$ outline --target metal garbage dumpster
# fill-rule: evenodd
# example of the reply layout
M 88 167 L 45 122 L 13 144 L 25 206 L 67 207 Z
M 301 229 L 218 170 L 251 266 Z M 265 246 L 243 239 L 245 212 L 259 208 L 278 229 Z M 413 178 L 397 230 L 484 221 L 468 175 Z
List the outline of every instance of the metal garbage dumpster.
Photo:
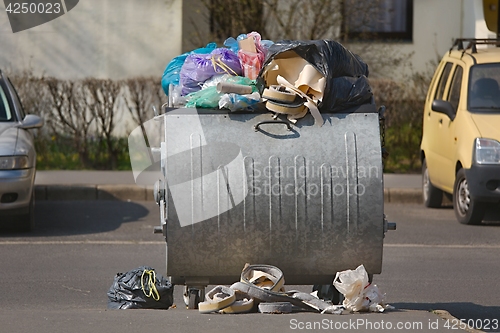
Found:
M 288 284 L 331 284 L 336 272 L 357 267 L 362 263 L 370 275 L 381 273 L 384 234 L 390 227 L 384 217 L 383 174 L 379 119 L 379 113 L 374 104 L 365 104 L 339 113 L 322 113 L 324 125 L 316 126 L 310 114 L 295 124 L 275 119 L 270 113 L 250 113 L 194 108 L 166 109 L 165 113 L 155 118 L 162 123 L 161 170 L 164 178 L 155 185 L 155 199 L 160 206 L 161 228 L 167 243 L 167 273 L 172 283 L 203 288 L 210 284 L 230 284 L 239 280 L 242 268 L 247 262 L 274 265 L 282 270 Z

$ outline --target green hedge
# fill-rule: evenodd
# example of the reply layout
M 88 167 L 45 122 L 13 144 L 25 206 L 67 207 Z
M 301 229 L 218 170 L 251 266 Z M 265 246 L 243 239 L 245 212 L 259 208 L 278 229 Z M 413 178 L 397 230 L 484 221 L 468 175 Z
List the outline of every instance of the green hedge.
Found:
M 131 130 L 153 116 L 152 105 L 159 109 L 166 99 L 160 85 L 160 78 L 142 77 L 126 80 L 96 79 L 92 78 L 81 80 L 64 80 L 48 77 L 35 77 L 29 72 L 10 76 L 17 90 L 26 112 L 39 115 L 45 119 L 45 127 L 34 131 L 37 151 L 37 167 L 42 170 L 51 169 L 81 169 L 126 170 L 131 169 L 128 154 L 127 138 L 129 130 L 123 127 L 128 126 Z M 120 118 L 125 115 L 129 117 L 129 123 Z M 122 133 L 119 137 L 116 132 Z
M 37 162 L 39 170 L 54 169 L 89 169 L 130 170 L 130 165 L 126 138 L 118 138 L 113 135 L 117 122 L 116 110 L 121 104 L 129 114 L 134 123 L 132 128 L 153 117 L 151 105 L 155 105 L 159 109 L 164 102 L 165 96 L 161 90 L 159 78 L 138 78 L 118 81 L 91 79 L 73 81 L 35 77 L 29 73 L 11 76 L 27 112 L 38 114 L 46 119 L 46 126 L 36 132 L 36 143 L 38 154 Z M 422 115 L 425 96 L 429 79 L 424 76 L 415 76 L 403 81 L 380 79 L 370 81 L 377 105 L 386 105 L 386 119 L 385 142 L 389 155 L 384 164 L 385 172 L 420 172 L 419 148 L 422 130 Z
M 391 173 L 415 173 L 420 172 L 421 167 L 420 156 L 420 145 L 422 134 L 423 109 L 428 85 L 430 81 L 429 76 L 422 76 L 417 75 L 404 81 L 397 81 L 385 79 L 373 80 L 370 82 L 373 90 L 377 105 L 385 105 L 386 109 L 385 118 L 386 118 L 385 139 L 386 148 L 389 154 L 384 163 L 384 171 Z

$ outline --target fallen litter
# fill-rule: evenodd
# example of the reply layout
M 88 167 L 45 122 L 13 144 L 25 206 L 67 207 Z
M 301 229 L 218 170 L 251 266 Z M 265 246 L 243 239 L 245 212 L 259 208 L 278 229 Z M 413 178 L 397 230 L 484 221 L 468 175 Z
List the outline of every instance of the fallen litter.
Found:
M 282 314 L 297 311 L 311 311 L 323 314 L 342 314 L 344 310 L 355 312 L 369 311 L 374 312 L 383 312 L 394 307 L 384 303 L 384 297 L 379 291 L 377 286 L 368 282 L 368 275 L 362 264 L 355 270 L 348 270 L 337 273 L 333 284 L 345 297 L 342 305 L 335 305 L 328 301 L 319 299 L 316 292 L 310 294 L 294 290 L 286 292 L 284 286 L 285 281 L 283 273 L 279 268 L 269 265 L 252 265 L 246 264 L 242 272 L 240 281 L 233 284 L 229 287 L 219 285 L 205 294 L 206 301 L 199 303 L 199 312 L 204 314 L 211 313 L 231 314 L 252 312 L 256 311 L 267 314 Z
M 251 265 L 247 264 L 244 268 L 242 272 L 240 281 L 235 283 L 229 287 L 221 286 L 217 286 L 206 294 L 207 301 L 199 303 L 199 312 L 204 313 L 218 312 L 221 313 L 240 313 L 249 312 L 255 309 L 254 305 L 257 305 L 258 310 L 262 313 L 288 313 L 292 312 L 293 307 L 306 310 L 327 313 L 341 314 L 343 308 L 321 300 L 309 294 L 296 291 L 285 292 L 284 287 L 284 277 L 282 272 L 279 268 L 269 265 Z
M 158 276 L 153 268 L 146 266 L 142 266 L 128 272 L 116 274 L 112 285 L 107 293 L 108 299 L 108 309 L 169 309 L 173 304 L 173 287 L 169 281 L 162 276 Z
M 334 280 L 333 284 L 344 296 L 343 304 L 346 309 L 353 312 L 369 311 L 370 312 L 383 312 L 388 309 L 393 309 L 393 307 L 384 303 L 384 295 L 381 293 L 376 285 L 369 283 L 368 275 L 363 265 L 359 265 L 355 270 L 348 270 L 337 273 Z
M 363 265 L 358 266 L 355 270 L 347 270 L 337 273 L 332 284 L 344 297 L 342 305 L 335 305 L 318 297 L 316 291 L 310 294 L 294 290 L 285 292 L 285 278 L 282 271 L 277 267 L 269 265 L 254 265 L 246 264 L 242 271 L 240 281 L 236 282 L 230 286 L 217 286 L 205 294 L 206 301 L 198 303 L 199 313 L 212 313 L 233 314 L 257 311 L 268 314 L 279 314 L 290 313 L 294 311 L 311 311 L 323 314 L 342 314 L 343 310 L 354 312 L 383 312 L 394 308 L 384 302 L 385 295 L 382 294 L 376 285 L 369 283 L 368 275 Z M 152 267 L 143 266 L 125 273 L 118 273 L 115 277 L 113 283 L 108 292 L 108 309 L 169 309 L 173 304 L 173 287 L 167 279 L 157 275 Z

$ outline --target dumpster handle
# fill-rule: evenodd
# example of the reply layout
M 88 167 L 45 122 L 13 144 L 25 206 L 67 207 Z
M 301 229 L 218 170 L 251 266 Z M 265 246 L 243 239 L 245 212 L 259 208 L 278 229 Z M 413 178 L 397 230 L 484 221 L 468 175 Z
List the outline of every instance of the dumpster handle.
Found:
M 259 127 L 264 124 L 282 124 L 286 125 L 288 130 L 291 131 L 292 129 L 291 124 L 285 121 L 279 120 L 275 120 L 277 121 L 262 121 L 254 125 L 254 129 L 255 131 L 259 131 Z

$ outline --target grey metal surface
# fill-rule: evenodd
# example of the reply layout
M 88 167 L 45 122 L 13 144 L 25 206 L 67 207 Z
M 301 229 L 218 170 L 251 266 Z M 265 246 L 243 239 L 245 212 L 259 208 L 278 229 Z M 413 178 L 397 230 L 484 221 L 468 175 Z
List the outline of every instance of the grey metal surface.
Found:
M 313 284 L 330 283 L 337 271 L 354 268 L 363 263 L 370 274 L 381 273 L 384 228 L 383 207 L 383 180 L 378 113 L 323 114 L 326 123 L 321 127 L 315 126 L 311 116 L 302 119 L 290 131 L 282 124 L 263 124 L 257 132 L 253 127 L 260 122 L 272 120 L 271 114 L 252 114 L 217 112 L 197 112 L 193 109 L 180 109 L 164 114 L 165 137 L 162 154 L 163 171 L 168 184 L 166 204 L 167 232 L 167 274 L 172 277 L 174 283 L 199 284 L 222 284 L 237 281 L 245 263 L 271 264 L 279 267 L 284 273 L 287 284 Z

